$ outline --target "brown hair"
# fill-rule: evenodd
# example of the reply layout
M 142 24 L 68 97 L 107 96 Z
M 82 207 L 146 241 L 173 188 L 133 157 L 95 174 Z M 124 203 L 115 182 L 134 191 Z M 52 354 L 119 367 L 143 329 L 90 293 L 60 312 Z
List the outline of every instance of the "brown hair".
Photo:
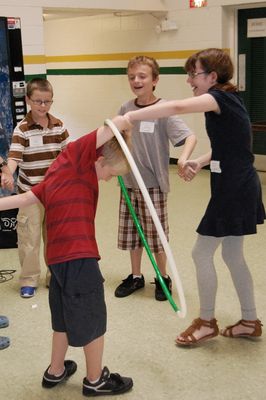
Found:
M 130 168 L 126 157 L 116 137 L 113 138 L 104 144 L 102 150 L 101 154 L 104 158 L 103 157 L 102 165 L 108 165 L 114 168 L 118 176 L 119 175 L 124 175 L 129 172 Z M 131 143 L 131 134 L 130 130 L 125 132 L 120 132 L 130 151 L 132 146 Z
M 204 71 L 208 73 L 215 71 L 217 75 L 217 83 L 213 87 L 221 90 L 226 91 L 232 92 L 237 91 L 237 87 L 229 81 L 233 78 L 234 68 L 232 61 L 229 54 L 225 51 L 221 49 L 217 48 L 209 48 L 202 51 L 196 53 L 189 57 L 186 62 L 184 67 L 187 72 L 194 72 L 196 68 L 196 62 L 199 61 Z
M 127 68 L 127 73 L 128 71 L 128 70 L 137 64 L 144 65 L 148 65 L 152 70 L 152 74 L 154 81 L 159 75 L 159 65 L 155 59 L 154 58 L 142 55 L 138 56 L 137 56 L 129 60 Z
M 48 80 L 44 78 L 34 78 L 28 82 L 27 85 L 26 95 L 30 98 L 35 90 L 43 91 L 47 92 L 47 91 L 51 93 L 53 97 L 53 90 L 52 86 Z

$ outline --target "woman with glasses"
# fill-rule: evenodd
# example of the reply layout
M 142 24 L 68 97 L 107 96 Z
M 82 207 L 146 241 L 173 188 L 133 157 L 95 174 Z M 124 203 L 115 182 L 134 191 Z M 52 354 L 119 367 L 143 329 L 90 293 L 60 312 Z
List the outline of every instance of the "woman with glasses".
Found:
M 23 193 L 28 191 L 34 186 L 43 180 L 45 174 L 51 164 L 57 156 L 65 147 L 69 135 L 62 122 L 49 113 L 50 108 L 53 102 L 53 89 L 50 83 L 46 79 L 40 78 L 36 78 L 27 83 L 26 100 L 30 110 L 25 117 L 16 127 L 14 131 L 8 157 L 8 167 L 13 174 L 18 168 L 18 173 L 17 184 L 19 193 Z M 34 296 L 38 283 L 41 271 L 41 265 L 39 255 L 42 235 L 44 242 L 44 250 L 45 246 L 44 209 L 39 203 L 28 207 L 20 208 L 18 213 L 17 220 L 18 248 L 21 267 L 20 280 L 20 297 L 27 298 Z M 46 284 L 49 285 L 49 274 L 47 269 L 47 279 Z M 5 186 L 4 175 L 2 175 L 2 185 Z
M 195 319 L 189 327 L 176 338 L 176 343 L 181 346 L 194 345 L 217 336 L 219 331 L 215 314 L 215 303 L 217 288 L 217 278 L 214 262 L 214 256 L 217 249 L 221 244 L 223 260 L 229 269 L 241 307 L 241 319 L 236 323 L 220 331 L 221 335 L 234 338 L 245 337 L 260 337 L 262 332 L 261 323 L 257 316 L 254 296 L 253 281 L 244 257 L 243 250 L 244 235 L 256 234 L 257 230 L 257 224 L 264 224 L 265 211 L 262 201 L 261 185 L 256 171 L 253 165 L 254 159 L 252 152 L 252 135 L 249 117 L 235 85 L 230 82 L 233 76 L 233 66 L 230 56 L 221 49 L 211 48 L 194 54 L 186 61 L 185 68 L 188 75 L 187 81 L 191 86 L 194 96 L 183 100 L 170 101 L 125 114 L 126 118 L 132 123 L 137 120 L 150 120 L 177 114 L 204 112 L 206 128 L 210 140 L 211 150 L 207 153 L 193 160 L 188 160 L 180 174 L 184 180 L 189 181 L 205 166 L 210 165 L 211 196 L 204 215 L 197 229 L 198 237 L 193 249 L 192 255 L 196 268 L 200 305 L 200 313 L 199 318 Z

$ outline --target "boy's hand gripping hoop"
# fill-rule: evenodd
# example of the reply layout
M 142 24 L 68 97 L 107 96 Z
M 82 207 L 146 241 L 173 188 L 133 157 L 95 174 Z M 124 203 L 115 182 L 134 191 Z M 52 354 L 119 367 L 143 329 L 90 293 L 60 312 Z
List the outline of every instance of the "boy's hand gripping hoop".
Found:
M 184 318 L 186 315 L 187 309 L 183 289 L 174 259 L 168 242 L 157 214 L 146 187 L 134 160 L 122 136 L 112 120 L 106 119 L 104 123 L 106 125 L 110 128 L 117 139 L 126 157 L 138 184 L 150 213 L 163 247 L 169 264 L 178 294 L 180 303 L 180 308 L 178 308 L 165 284 L 145 237 L 130 200 L 125 186 L 122 177 L 119 176 L 118 179 L 122 192 L 124 196 L 130 212 L 147 253 L 154 268 L 156 275 L 165 294 L 172 307 L 179 317 Z

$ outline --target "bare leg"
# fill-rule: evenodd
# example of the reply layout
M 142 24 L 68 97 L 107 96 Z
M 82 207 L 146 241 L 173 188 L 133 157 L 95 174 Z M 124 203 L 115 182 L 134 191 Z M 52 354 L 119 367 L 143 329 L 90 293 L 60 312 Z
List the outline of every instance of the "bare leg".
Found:
M 137 248 L 139 249 L 131 250 L 130 252 L 131 264 L 132 270 L 132 274 L 135 275 L 141 275 L 141 261 L 143 250 L 143 248 Z
M 68 341 L 67 336 L 65 332 L 57 332 L 53 331 L 52 347 L 51 364 L 49 370 L 49 374 L 54 375 L 61 375 L 64 371 L 65 367 L 64 366 L 65 357 L 68 347 Z
M 104 337 L 102 334 L 102 336 L 94 340 L 85 346 L 83 348 L 85 356 L 86 361 L 87 375 L 87 379 L 91 382 L 98 380 L 98 379 L 101 375 L 102 371 L 102 360 L 104 344 Z
M 165 277 L 166 277 L 167 273 L 166 272 L 166 256 L 165 252 L 162 252 L 158 253 L 154 253 L 154 254 L 156 261 L 158 267 L 162 276 Z

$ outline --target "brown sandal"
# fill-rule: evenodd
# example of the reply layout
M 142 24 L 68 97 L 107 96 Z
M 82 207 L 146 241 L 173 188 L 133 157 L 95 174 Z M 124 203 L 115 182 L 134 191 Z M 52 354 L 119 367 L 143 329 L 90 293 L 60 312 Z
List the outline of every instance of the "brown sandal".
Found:
M 220 330 L 220 335 L 225 336 L 223 337 L 237 338 L 242 337 L 251 338 L 260 337 L 262 334 L 262 328 L 261 328 L 263 325 L 259 319 L 251 321 L 249 320 L 243 320 L 238 321 L 236 324 L 228 326 L 224 329 Z M 248 328 L 253 328 L 253 330 L 251 333 L 249 332 L 237 334 L 233 334 L 233 328 L 240 325 L 244 326 Z
M 219 334 L 219 330 L 216 319 L 213 319 L 209 321 L 203 320 L 200 318 L 196 318 L 198 319 L 193 320 L 192 324 L 183 332 L 179 335 L 184 339 L 180 341 L 177 337 L 175 343 L 179 345 L 185 346 L 194 345 L 212 338 L 218 335 Z M 200 330 L 202 326 L 208 327 L 214 330 L 211 334 L 204 335 L 202 338 L 196 339 L 194 335 L 195 331 Z

